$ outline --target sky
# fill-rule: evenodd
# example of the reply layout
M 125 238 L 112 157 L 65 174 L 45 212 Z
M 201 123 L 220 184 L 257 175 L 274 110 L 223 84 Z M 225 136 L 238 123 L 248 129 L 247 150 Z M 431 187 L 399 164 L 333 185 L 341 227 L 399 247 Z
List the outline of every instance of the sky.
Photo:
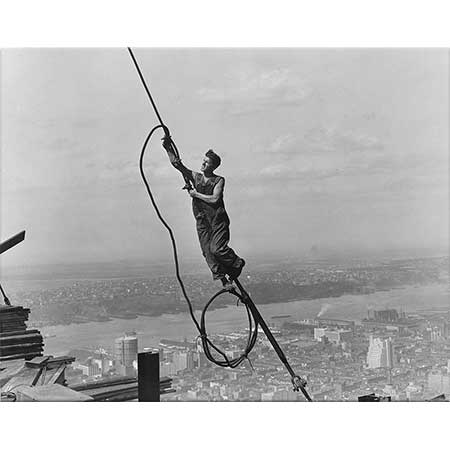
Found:
M 313 246 L 321 252 L 372 252 L 415 249 L 448 252 L 448 183 L 449 55 L 444 49 L 159 49 L 136 48 L 134 52 L 160 111 L 187 166 L 198 170 L 205 152 L 212 147 L 223 159 L 217 173 L 225 177 L 225 202 L 231 221 L 231 246 L 246 259 L 275 255 L 309 255 Z M 2 241 L 25 228 L 27 240 L 1 257 L 4 266 L 133 260 L 169 261 L 172 253 L 169 239 L 151 206 L 138 170 L 139 155 L 144 138 L 157 121 L 126 49 L 8 49 L 1 52 L 1 237 Z M 162 213 L 174 229 L 181 257 L 202 261 L 188 194 L 181 190 L 184 181 L 169 163 L 158 134 L 150 144 L 145 157 L 145 170 Z

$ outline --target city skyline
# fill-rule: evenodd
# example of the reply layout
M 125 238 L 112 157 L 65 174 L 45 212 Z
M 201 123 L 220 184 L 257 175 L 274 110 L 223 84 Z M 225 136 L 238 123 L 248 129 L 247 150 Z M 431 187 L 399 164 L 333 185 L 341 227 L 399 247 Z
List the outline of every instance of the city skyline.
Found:
M 393 308 L 386 310 L 375 310 L 386 319 L 375 322 L 371 319 L 354 322 L 331 318 L 325 319 L 315 316 L 299 322 L 288 316 L 272 318 L 271 328 L 284 348 L 289 350 L 290 358 L 298 369 L 313 383 L 311 388 L 315 401 L 355 401 L 362 395 L 374 395 L 394 401 L 425 401 L 439 395 L 450 396 L 450 360 L 448 351 L 449 325 L 449 310 L 423 310 L 410 316 L 399 314 L 394 322 L 386 316 L 399 312 Z M 143 350 L 159 353 L 160 376 L 172 378 L 173 395 L 163 397 L 163 401 L 303 401 L 298 393 L 293 392 L 285 373 L 278 370 L 279 362 L 266 338 L 260 336 L 257 346 L 251 355 L 251 363 L 232 369 L 217 368 L 210 363 L 196 340 L 176 340 L 162 339 L 157 345 Z M 123 337 L 115 339 L 114 348 L 109 353 L 102 348 L 95 350 L 72 350 L 71 354 L 80 356 L 81 363 L 75 363 L 68 375 L 70 384 L 87 383 L 97 380 L 114 380 L 114 376 L 122 375 L 122 350 L 117 355 L 117 344 Z M 222 347 L 230 358 L 240 355 L 247 336 L 241 329 L 211 336 L 216 344 Z M 131 360 L 137 358 L 138 348 L 134 347 L 128 366 L 133 371 Z M 133 336 L 136 341 L 138 334 L 125 332 L 125 336 Z M 108 371 L 102 370 L 106 362 Z M 340 334 L 346 337 L 333 339 Z

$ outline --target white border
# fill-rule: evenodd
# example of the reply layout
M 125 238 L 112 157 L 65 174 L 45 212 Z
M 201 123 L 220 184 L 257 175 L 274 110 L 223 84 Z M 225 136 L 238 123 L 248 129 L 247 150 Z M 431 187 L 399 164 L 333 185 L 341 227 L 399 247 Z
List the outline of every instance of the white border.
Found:
M 178 0 L 142 1 L 93 0 L 63 1 L 52 0 L 26 1 L 1 1 L 0 28 L 0 45 L 4 47 L 77 46 L 260 46 L 378 47 L 393 46 L 399 47 L 450 46 L 447 2 L 443 0 L 418 1 L 414 0 L 380 0 L 374 1 L 352 0 L 276 1 L 258 0 L 229 0 L 222 2 L 214 2 L 210 0 Z
M 222 46 L 391 47 L 448 47 L 450 42 L 449 15 L 444 1 L 336 1 L 292 2 L 281 0 L 276 2 L 233 0 L 221 2 L 191 0 L 187 2 L 167 0 L 157 2 L 79 0 L 75 2 L 41 0 L 2 2 L 0 18 L 0 47 L 83 46 Z M 0 405 L 0 444 L 2 449 L 40 448 L 58 446 L 114 449 L 135 448 L 252 448 L 327 448 L 438 448 L 444 441 L 448 425 L 448 403 L 394 404 L 323 403 L 317 404 L 209 404 L 171 404 L 147 405 L 134 403 L 122 404 L 4 404 Z

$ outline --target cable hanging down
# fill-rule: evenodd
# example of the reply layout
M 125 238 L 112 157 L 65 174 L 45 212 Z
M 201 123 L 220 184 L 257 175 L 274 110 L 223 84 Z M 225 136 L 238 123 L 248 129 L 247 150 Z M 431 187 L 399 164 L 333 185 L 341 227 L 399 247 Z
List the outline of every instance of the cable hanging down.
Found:
M 127 48 L 159 122 L 148 134 L 141 149 L 139 163 L 140 173 L 153 207 L 159 219 L 168 232 L 172 245 L 176 276 L 184 297 L 188 305 L 190 315 L 199 333 L 205 354 L 209 361 L 219 366 L 234 368 L 240 365 L 244 360 L 248 360 L 252 367 L 248 356 L 256 344 L 258 332 L 258 325 L 262 328 L 277 354 L 290 374 L 294 390 L 302 392 L 308 401 L 312 401 L 305 388 L 307 382 L 293 372 L 283 352 L 258 310 L 238 279 L 234 280 L 239 292 L 235 289 L 231 290 L 223 289 L 217 292 L 206 304 L 202 311 L 200 324 L 195 316 L 192 304 L 180 274 L 177 246 L 173 231 L 162 215 L 158 207 L 145 174 L 143 165 L 145 152 L 148 144 L 156 130 L 162 129 L 166 136 L 170 136 L 168 127 L 164 124 L 137 62 L 131 49 Z M 227 293 L 235 296 L 245 305 L 248 321 L 248 336 L 245 350 L 239 357 L 231 359 L 208 338 L 206 327 L 206 313 L 211 304 L 221 295 Z M 170 138 L 175 155 L 179 159 L 179 153 L 174 141 Z M 187 190 L 191 188 L 190 180 L 184 176 Z M 223 358 L 218 359 L 217 353 Z
M 150 132 L 145 140 L 141 151 L 139 163 L 140 173 L 150 199 L 157 216 L 169 234 L 172 245 L 176 276 L 184 297 L 188 305 L 190 315 L 199 333 L 206 356 L 213 363 L 222 367 L 229 367 L 234 368 L 241 364 L 241 362 L 247 359 L 257 340 L 257 328 L 256 323 L 253 319 L 248 305 L 243 302 L 243 298 L 241 294 L 235 291 L 230 291 L 223 289 L 214 295 L 207 303 L 202 311 L 200 324 L 195 316 L 191 300 L 188 295 L 183 281 L 180 274 L 179 262 L 176 241 L 173 231 L 162 215 L 156 202 L 145 174 L 143 164 L 145 152 L 147 148 L 148 143 L 156 130 L 165 128 L 164 125 L 156 125 Z M 249 335 L 247 341 L 247 345 L 242 355 L 234 359 L 229 359 L 227 355 L 210 340 L 207 335 L 206 324 L 206 313 L 210 305 L 221 295 L 227 293 L 229 293 L 235 296 L 245 304 L 249 326 Z M 221 355 L 223 359 L 217 359 L 213 354 L 212 349 Z

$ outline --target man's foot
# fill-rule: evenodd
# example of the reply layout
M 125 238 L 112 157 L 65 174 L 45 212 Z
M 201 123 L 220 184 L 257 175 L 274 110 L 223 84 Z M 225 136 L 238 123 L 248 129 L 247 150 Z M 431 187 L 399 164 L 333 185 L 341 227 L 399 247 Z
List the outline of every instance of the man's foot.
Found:
M 235 280 L 236 279 L 240 276 L 243 269 L 246 263 L 244 259 L 242 258 L 238 258 L 235 263 L 235 264 L 231 269 L 229 275 L 231 280 Z

